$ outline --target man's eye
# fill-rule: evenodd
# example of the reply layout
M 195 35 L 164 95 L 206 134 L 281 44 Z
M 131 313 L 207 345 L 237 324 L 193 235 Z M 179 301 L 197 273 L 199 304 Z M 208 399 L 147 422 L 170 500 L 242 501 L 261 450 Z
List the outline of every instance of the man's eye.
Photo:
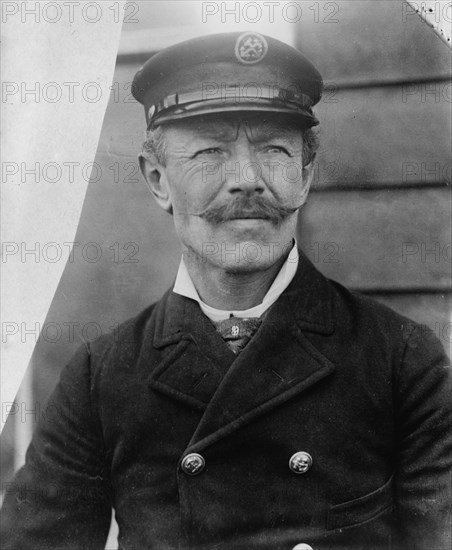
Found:
M 210 147 L 212 148 L 207 148 L 196 152 L 194 156 L 195 157 L 206 154 L 207 155 L 220 153 L 220 149 L 216 147 Z
M 290 152 L 285 148 L 282 146 L 275 145 L 271 145 L 266 148 L 265 152 L 275 154 L 282 153 L 288 156 L 291 156 Z

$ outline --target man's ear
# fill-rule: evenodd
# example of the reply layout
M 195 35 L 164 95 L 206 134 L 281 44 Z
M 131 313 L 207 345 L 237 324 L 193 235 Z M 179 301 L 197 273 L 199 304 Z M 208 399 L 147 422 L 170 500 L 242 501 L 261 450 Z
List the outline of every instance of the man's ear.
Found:
M 314 154 L 309 164 L 303 166 L 302 171 L 302 194 L 301 199 L 303 204 L 305 203 L 308 195 L 313 178 L 314 174 L 314 162 L 315 156 Z
M 145 153 L 140 153 L 138 156 L 138 160 L 141 172 L 146 182 L 158 205 L 166 211 L 172 214 L 172 203 L 170 190 L 167 177 L 166 168 L 150 156 Z

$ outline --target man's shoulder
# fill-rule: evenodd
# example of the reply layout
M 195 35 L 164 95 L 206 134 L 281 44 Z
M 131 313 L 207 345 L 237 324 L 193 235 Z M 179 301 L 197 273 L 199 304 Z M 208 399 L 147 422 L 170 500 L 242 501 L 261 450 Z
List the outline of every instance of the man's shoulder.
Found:
M 374 341 L 379 341 L 381 346 L 387 345 L 400 346 L 406 351 L 407 347 L 418 346 L 426 346 L 444 349 L 438 338 L 430 327 L 423 323 L 414 320 L 396 311 L 376 298 L 348 288 L 332 280 L 327 280 L 332 290 L 335 311 L 336 325 L 342 331 Z
M 382 303 L 377 297 L 346 287 L 342 284 L 332 279 L 328 278 L 299 250 L 300 264 L 294 279 L 292 288 L 295 292 L 293 294 L 294 302 L 298 308 L 297 316 L 315 321 L 323 318 L 324 324 L 347 338 L 356 336 L 363 337 L 367 336 L 372 337 L 380 333 L 397 338 L 409 335 L 420 324 Z
M 387 323 L 407 326 L 411 329 L 418 323 L 383 303 L 375 295 L 364 293 L 364 292 L 348 288 L 333 280 L 328 280 L 333 290 L 338 314 L 347 314 L 357 320 L 363 320 L 365 317 L 375 323 Z

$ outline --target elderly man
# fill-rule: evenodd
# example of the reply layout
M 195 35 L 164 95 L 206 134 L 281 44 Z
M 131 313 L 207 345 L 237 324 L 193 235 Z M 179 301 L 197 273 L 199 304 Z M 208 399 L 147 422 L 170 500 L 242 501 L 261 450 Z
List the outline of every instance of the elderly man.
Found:
M 119 543 L 122 550 L 161 549 L 241 549 L 280 550 L 375 549 L 450 549 L 451 403 L 447 385 L 451 370 L 441 345 L 428 330 L 374 302 L 324 278 L 295 246 L 297 212 L 306 200 L 317 143 L 312 127 L 318 123 L 311 108 L 321 99 L 321 75 L 301 53 L 276 40 L 253 33 L 231 33 L 190 40 L 154 55 L 135 76 L 132 93 L 145 107 L 148 133 L 139 162 L 145 179 L 158 204 L 172 215 L 183 251 L 175 285 L 157 303 L 121 326 L 119 332 L 80 349 L 64 372 L 51 400 L 59 414 L 41 421 L 27 455 L 27 462 L 7 494 L 4 512 L 4 549 L 103 549 L 113 506 L 119 526 Z

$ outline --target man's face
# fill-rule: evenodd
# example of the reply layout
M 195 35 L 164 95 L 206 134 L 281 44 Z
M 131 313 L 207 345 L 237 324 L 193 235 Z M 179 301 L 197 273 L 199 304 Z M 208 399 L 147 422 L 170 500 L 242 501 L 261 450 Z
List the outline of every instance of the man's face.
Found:
M 166 165 L 149 166 L 143 170 L 152 190 L 158 177 L 158 193 L 154 192 L 160 205 L 173 213 L 176 231 L 182 244 L 184 254 L 231 272 L 246 272 L 266 269 L 289 251 L 295 233 L 298 208 L 305 200 L 309 185 L 310 167 L 303 169 L 302 149 L 303 143 L 300 129 L 286 118 L 266 115 L 250 116 L 237 115 L 196 117 L 165 125 Z

